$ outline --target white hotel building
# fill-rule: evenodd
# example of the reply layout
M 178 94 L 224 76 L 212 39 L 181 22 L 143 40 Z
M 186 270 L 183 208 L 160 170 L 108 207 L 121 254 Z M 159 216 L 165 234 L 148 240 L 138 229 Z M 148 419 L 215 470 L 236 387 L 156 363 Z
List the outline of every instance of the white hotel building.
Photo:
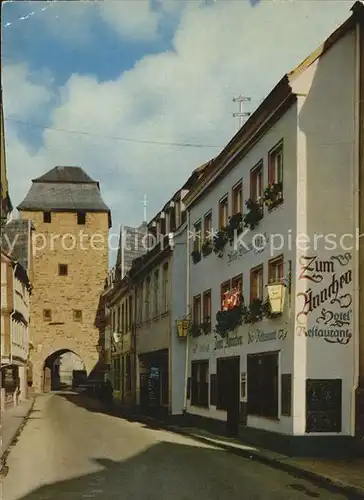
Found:
M 344 450 L 351 446 L 355 432 L 355 398 L 359 377 L 359 344 L 358 251 L 355 244 L 345 233 L 354 234 L 359 225 L 359 164 L 364 160 L 359 154 L 363 117 L 359 104 L 362 100 L 364 79 L 363 5 L 357 2 L 349 19 L 333 33 L 319 49 L 283 78 L 201 177 L 183 200 L 187 208 L 189 230 L 204 233 L 229 226 L 229 216 L 241 213 L 246 225 L 257 223 L 242 239 L 248 244 L 259 234 L 254 241 L 259 248 L 249 249 L 227 242 L 218 255 L 213 249 L 210 254 L 203 239 L 189 239 L 191 257 L 188 272 L 190 310 L 194 327 L 188 341 L 188 370 L 187 413 L 197 418 L 206 418 L 228 424 L 229 431 L 251 441 L 289 453 L 327 453 L 328 449 Z M 253 304 L 241 325 L 237 327 L 231 312 L 226 314 L 231 331 L 224 335 L 216 332 L 216 313 L 222 309 L 222 294 L 233 287 L 240 288 L 247 309 Z M 282 314 L 271 318 L 268 307 L 261 308 L 259 300 L 265 303 L 268 296 L 268 283 L 284 282 L 285 298 Z M 276 184 L 276 192 L 264 193 L 268 184 Z M 272 244 L 279 246 L 280 238 L 276 234 L 282 235 L 284 244 L 272 252 Z M 263 207 L 263 217 L 259 221 L 259 207 Z M 245 205 L 249 199 L 254 201 L 249 208 Z

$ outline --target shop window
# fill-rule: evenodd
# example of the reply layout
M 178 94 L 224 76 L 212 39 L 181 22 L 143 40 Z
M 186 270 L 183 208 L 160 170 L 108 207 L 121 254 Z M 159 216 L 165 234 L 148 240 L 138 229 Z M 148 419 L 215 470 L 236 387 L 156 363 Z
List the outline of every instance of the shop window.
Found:
M 247 356 L 247 402 L 248 414 L 258 416 L 270 418 L 278 418 L 278 352 L 266 352 L 268 353 L 256 354 Z
M 208 379 L 209 373 L 208 375 L 209 361 L 194 361 L 191 365 L 192 370 L 191 385 L 192 383 L 191 392 L 191 405 L 196 406 L 208 407 L 208 386 L 209 388 Z

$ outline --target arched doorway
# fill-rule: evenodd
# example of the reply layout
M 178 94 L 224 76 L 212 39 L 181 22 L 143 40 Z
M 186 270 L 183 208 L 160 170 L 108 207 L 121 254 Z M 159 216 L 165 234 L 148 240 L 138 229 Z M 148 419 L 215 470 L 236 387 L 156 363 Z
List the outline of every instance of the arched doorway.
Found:
M 87 380 L 87 374 L 84 363 L 78 355 L 69 349 L 61 349 L 48 356 L 44 362 L 43 371 L 43 392 L 48 392 L 56 390 L 69 389 L 74 387 L 86 380 Z

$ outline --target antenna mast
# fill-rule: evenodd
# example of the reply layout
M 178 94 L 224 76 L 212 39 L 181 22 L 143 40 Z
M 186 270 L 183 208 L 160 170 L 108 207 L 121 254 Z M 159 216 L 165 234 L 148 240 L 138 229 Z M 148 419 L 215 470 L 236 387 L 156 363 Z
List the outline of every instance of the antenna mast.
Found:
M 250 102 L 252 98 L 239 95 L 241 96 L 235 97 L 233 98 L 233 102 L 235 102 L 239 103 L 239 112 L 233 113 L 234 118 L 238 117 L 239 118 L 239 122 L 238 131 L 242 127 L 244 120 L 245 117 L 248 117 L 252 114 L 249 112 L 244 112 L 243 109 L 243 103 L 246 102 Z

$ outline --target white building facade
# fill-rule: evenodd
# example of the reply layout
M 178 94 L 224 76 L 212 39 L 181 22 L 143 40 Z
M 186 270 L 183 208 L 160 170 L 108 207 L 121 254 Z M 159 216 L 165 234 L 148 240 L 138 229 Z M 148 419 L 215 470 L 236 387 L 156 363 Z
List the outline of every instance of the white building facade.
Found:
M 213 163 L 208 173 L 184 199 L 188 212 L 189 231 L 195 231 L 195 241 L 189 240 L 191 258 L 189 264 L 189 300 L 192 323 L 188 356 L 188 414 L 227 423 L 230 433 L 277 447 L 282 451 L 283 441 L 287 452 L 304 453 L 312 443 L 316 453 L 350 445 L 355 432 L 355 392 L 358 382 L 358 250 L 354 240 L 358 223 L 359 81 L 360 49 L 358 39 L 363 7 L 357 12 L 328 39 L 323 46 L 289 74 L 285 76 Z M 223 309 L 225 292 L 238 289 L 246 309 L 220 316 L 231 328 L 229 332 L 220 334 L 224 324 L 216 321 L 216 314 Z M 271 317 L 267 284 L 284 283 L 285 297 L 282 314 Z M 244 227 L 232 244 L 217 239 L 217 230 L 228 227 L 234 233 L 241 219 Z M 209 245 L 206 241 L 213 233 L 216 240 Z M 241 318 L 242 325 L 236 325 L 236 314 Z M 229 233 L 224 229 L 220 234 L 226 239 Z

